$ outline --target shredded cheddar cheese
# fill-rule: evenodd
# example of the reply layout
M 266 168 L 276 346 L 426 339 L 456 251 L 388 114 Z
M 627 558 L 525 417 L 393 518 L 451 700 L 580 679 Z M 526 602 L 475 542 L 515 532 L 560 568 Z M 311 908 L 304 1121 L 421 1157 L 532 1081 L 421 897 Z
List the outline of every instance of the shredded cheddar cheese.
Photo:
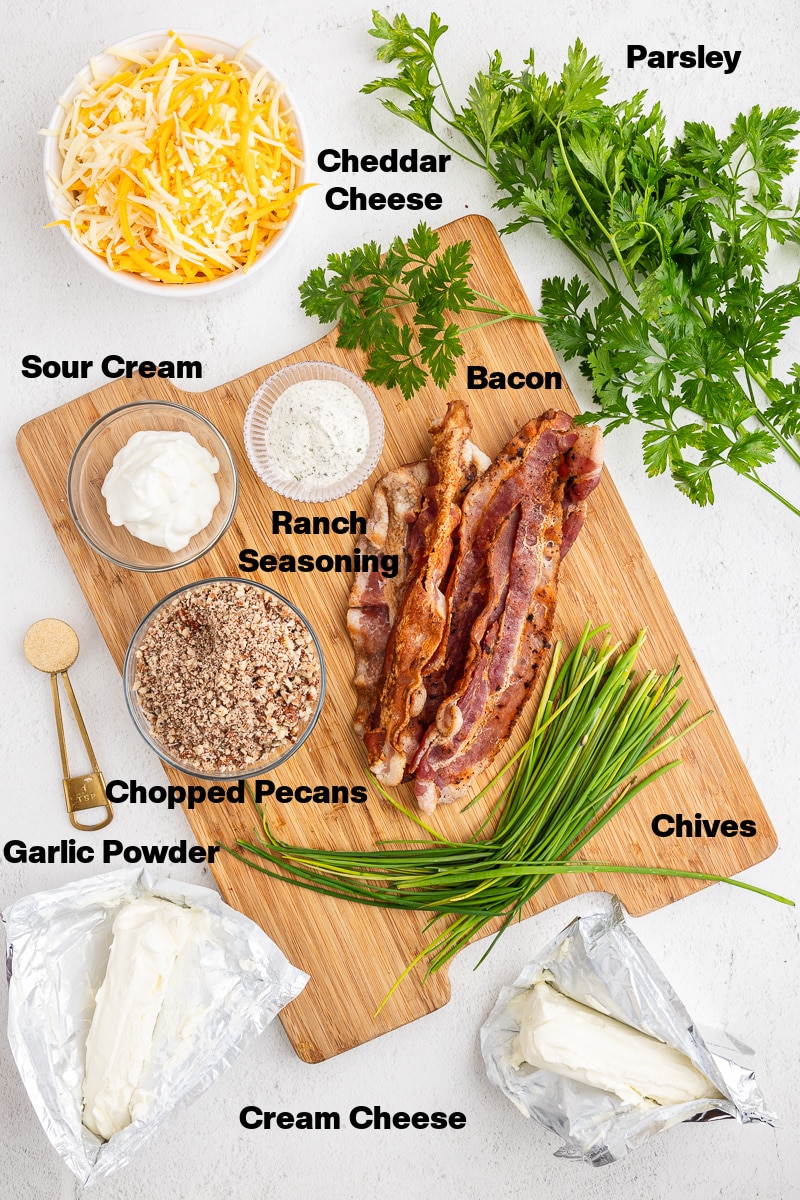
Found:
M 65 206 L 64 220 L 79 243 L 107 261 L 109 268 L 172 284 L 195 284 L 217 279 L 241 268 L 246 271 L 285 226 L 301 190 L 302 148 L 292 115 L 282 98 L 282 86 L 261 69 L 254 75 L 237 59 L 190 49 L 172 33 L 160 50 L 142 53 L 111 49 L 122 65 L 113 75 L 103 78 L 92 63 L 93 79 L 72 99 L 62 103 L 66 115 L 55 135 L 63 159 L 60 178 L 51 180 Z

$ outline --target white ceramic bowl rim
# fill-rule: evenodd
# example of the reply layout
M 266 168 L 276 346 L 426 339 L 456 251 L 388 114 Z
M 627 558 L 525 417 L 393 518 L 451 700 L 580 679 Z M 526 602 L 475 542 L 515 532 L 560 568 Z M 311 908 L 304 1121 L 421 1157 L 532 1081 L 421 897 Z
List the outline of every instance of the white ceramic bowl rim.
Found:
M 139 622 L 130 640 L 123 666 L 122 675 L 126 704 L 134 724 L 148 746 L 156 752 L 160 758 L 185 774 L 198 778 L 228 781 L 241 778 L 252 778 L 275 770 L 297 751 L 309 737 L 316 725 L 323 708 L 327 685 L 327 678 L 324 658 L 320 641 L 310 621 L 294 603 L 281 593 L 257 581 L 225 576 L 219 576 L 198 580 L 174 589 L 155 604 Z M 160 611 L 173 599 L 181 594 L 200 587 L 223 583 L 230 583 L 258 588 L 272 596 L 288 607 L 303 623 L 309 632 L 316 650 L 320 667 L 319 697 L 313 714 L 297 741 L 280 757 L 266 765 L 261 765 L 251 770 L 232 773 L 202 773 L 169 756 L 146 729 L 146 722 L 137 715 L 130 694 L 128 683 L 130 673 L 132 682 L 133 670 L 131 662 L 139 636 Z
M 193 285 L 170 284 L 144 278 L 128 272 L 112 271 L 105 261 L 75 240 L 67 228 L 60 226 L 61 233 L 79 256 L 103 276 L 134 290 L 164 297 L 188 299 L 206 296 L 250 281 L 258 269 L 271 259 L 295 227 L 297 215 L 306 193 L 301 193 L 297 198 L 286 226 L 261 255 L 255 261 L 246 274 L 240 269 L 218 279 Z M 218 52 L 233 58 L 242 47 L 201 31 L 165 28 L 152 30 L 115 41 L 112 49 L 155 49 L 173 32 L 192 47 L 208 52 Z M 43 165 L 46 195 L 54 217 L 59 221 L 70 214 L 68 206 L 60 206 L 50 175 L 58 175 L 61 158 L 55 135 L 44 138 Z M 65 107 L 76 95 L 82 83 L 91 81 L 91 62 L 87 64 L 76 73 L 70 86 L 62 93 L 47 127 L 50 131 L 59 128 L 64 117 Z M 308 141 L 303 121 L 289 91 L 284 87 L 282 97 L 295 122 L 303 151 L 304 165 L 300 172 L 299 183 L 305 182 L 308 159 Z M 252 69 L 266 69 L 272 80 L 282 82 L 262 59 L 248 48 L 241 60 Z M 102 69 L 113 70 L 112 66 L 103 66 L 120 60 L 107 49 L 91 58 Z

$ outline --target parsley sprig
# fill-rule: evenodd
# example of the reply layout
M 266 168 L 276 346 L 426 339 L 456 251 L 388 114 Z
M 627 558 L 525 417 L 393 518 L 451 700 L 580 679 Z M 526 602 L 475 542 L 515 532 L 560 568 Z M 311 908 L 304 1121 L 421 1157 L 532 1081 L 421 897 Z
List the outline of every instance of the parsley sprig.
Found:
M 517 313 L 493 298 L 474 289 L 469 283 L 471 243 L 467 239 L 441 249 L 439 234 L 421 222 L 406 242 L 396 237 L 385 254 L 374 241 L 345 253 L 328 255 L 327 268 L 314 268 L 300 287 L 302 309 L 325 323 L 339 320 L 338 345 L 349 349 L 360 348 L 369 352 L 365 380 L 388 387 L 399 387 L 407 400 L 424 386 L 429 375 L 441 388 L 455 375 L 457 359 L 465 353 L 460 333 L 511 319 L 537 321 L 531 314 Z M 487 317 L 475 324 L 460 327 L 452 318 L 464 313 L 474 313 Z M 410 322 L 400 320 L 402 307 Z
M 785 182 L 795 163 L 798 111 L 785 107 L 739 115 L 725 138 L 704 122 L 687 122 L 681 137 L 668 148 L 661 106 L 645 107 L 645 92 L 611 105 L 604 100 L 607 82 L 601 63 L 576 40 L 557 79 L 536 73 L 532 50 L 518 75 L 507 70 L 496 52 L 457 107 L 447 90 L 435 50 L 447 27 L 433 13 L 427 29 L 413 26 L 402 14 L 390 21 L 376 12 L 371 34 L 380 41 L 379 60 L 397 64 L 397 74 L 370 82 L 363 91 L 394 90 L 405 102 L 382 99 L 387 109 L 413 122 L 492 177 L 501 192 L 497 207 L 510 210 L 506 232 L 537 223 L 568 247 L 585 274 L 550 278 L 543 282 L 541 313 L 550 342 L 567 359 L 578 357 L 607 431 L 635 420 L 644 425 L 643 456 L 650 476 L 669 471 L 676 485 L 697 504 L 713 502 L 712 473 L 723 465 L 760 486 L 800 517 L 800 509 L 768 484 L 760 471 L 781 452 L 800 464 L 800 364 L 794 363 L 783 380 L 772 372 L 791 321 L 800 314 L 800 276 L 774 286 L 768 276 L 768 253 L 775 244 L 800 243 L 800 209 L 784 200 Z

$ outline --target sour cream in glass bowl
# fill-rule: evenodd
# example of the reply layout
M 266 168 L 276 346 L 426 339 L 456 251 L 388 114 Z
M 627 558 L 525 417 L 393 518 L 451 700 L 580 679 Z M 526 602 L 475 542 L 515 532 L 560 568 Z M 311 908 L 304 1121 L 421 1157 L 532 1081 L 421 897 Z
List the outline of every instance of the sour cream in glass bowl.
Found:
M 97 420 L 82 437 L 73 454 L 67 480 L 68 504 L 79 532 L 93 549 L 117 566 L 142 572 L 170 570 L 187 565 L 209 551 L 227 530 L 235 512 L 238 496 L 238 473 L 228 444 L 213 424 L 196 411 L 181 404 L 164 401 L 138 401 L 114 409 Z M 153 536 L 149 541 L 139 535 L 150 532 Z M 177 443 L 168 435 L 181 434 Z

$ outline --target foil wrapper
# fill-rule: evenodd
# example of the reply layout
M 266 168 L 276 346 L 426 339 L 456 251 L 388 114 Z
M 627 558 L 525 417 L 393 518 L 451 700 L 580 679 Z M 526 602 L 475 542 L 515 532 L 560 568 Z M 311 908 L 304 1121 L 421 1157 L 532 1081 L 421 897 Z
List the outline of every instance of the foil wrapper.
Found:
M 758 1121 L 773 1125 L 776 1117 L 767 1110 L 751 1069 L 752 1051 L 723 1031 L 701 1032 L 653 959 L 626 923 L 619 900 L 607 897 L 604 910 L 572 921 L 523 971 L 512 986 L 504 988 L 481 1031 L 481 1044 L 488 1077 L 526 1117 L 532 1117 L 565 1141 L 555 1156 L 584 1160 L 598 1167 L 619 1160 L 660 1132 L 680 1122 L 735 1118 L 743 1123 Z M 538 981 L 546 981 L 571 998 L 679 1049 L 711 1082 L 724 1098 L 693 1101 L 672 1106 L 627 1107 L 614 1095 L 524 1063 L 516 1068 L 512 1062 L 519 1032 L 522 998 Z
M 130 868 L 24 897 L 5 910 L 9 996 L 8 1031 L 12 1052 L 31 1101 L 50 1142 L 86 1187 L 127 1163 L 176 1103 L 191 1104 L 304 987 L 309 977 L 291 965 L 258 925 L 225 904 L 213 890 L 154 876 L 148 869 Z M 204 913 L 202 934 L 181 952 L 178 1003 L 163 1006 L 154 1034 L 153 1056 L 139 1084 L 135 1120 L 105 1142 L 82 1125 L 85 1048 L 98 990 L 104 978 L 110 950 L 114 917 L 124 903 L 144 897 L 157 897 Z

